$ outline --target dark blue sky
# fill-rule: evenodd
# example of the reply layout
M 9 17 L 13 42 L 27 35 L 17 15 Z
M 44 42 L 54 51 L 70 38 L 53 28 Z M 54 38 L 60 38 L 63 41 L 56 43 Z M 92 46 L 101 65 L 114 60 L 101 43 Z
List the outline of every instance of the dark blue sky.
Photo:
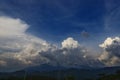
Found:
M 67 37 L 71 36 L 75 38 L 84 42 L 84 40 L 88 41 L 91 42 L 98 41 L 108 36 L 112 36 L 119 35 L 120 27 L 119 29 L 120 22 L 119 24 L 120 18 L 120 9 L 119 4 L 120 6 L 120 1 L 118 0 L 0 0 L 0 15 L 5 15 L 17 18 L 19 18 L 26 22 L 26 23 L 30 25 L 30 27 L 28 30 L 28 32 L 32 34 L 40 37 L 51 42 L 59 42 Z M 83 31 L 87 32 L 90 35 L 89 38 L 85 39 L 81 36 L 81 32 L 83 32 Z

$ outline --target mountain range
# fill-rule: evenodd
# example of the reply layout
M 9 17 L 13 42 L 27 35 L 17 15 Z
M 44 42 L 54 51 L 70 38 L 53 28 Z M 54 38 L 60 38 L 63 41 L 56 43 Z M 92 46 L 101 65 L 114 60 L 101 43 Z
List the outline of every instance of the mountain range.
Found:
M 69 80 L 65 78 L 67 77 L 68 79 L 70 76 L 71 80 L 97 80 L 97 78 L 99 78 L 102 74 L 102 76 L 105 75 L 115 74 L 116 72 L 120 70 L 120 69 L 119 65 L 118 67 L 112 67 L 96 68 L 89 68 L 85 67 L 81 68 L 80 66 L 80 68 L 72 67 L 68 68 L 68 67 L 57 66 L 53 66 L 48 64 L 42 64 L 44 65 L 35 66 L 26 68 L 18 71 L 12 72 L 0 72 L 0 80 L 29 80 L 29 78 L 33 80 L 49 80 L 48 78 L 52 78 L 50 80 Z

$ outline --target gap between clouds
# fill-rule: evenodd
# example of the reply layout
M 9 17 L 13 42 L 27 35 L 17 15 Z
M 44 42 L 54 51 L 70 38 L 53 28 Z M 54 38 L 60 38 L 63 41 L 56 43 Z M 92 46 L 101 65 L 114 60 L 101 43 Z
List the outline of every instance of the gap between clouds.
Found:
M 102 48 L 103 48 L 103 53 L 98 57 L 96 57 L 92 55 L 90 55 L 91 52 L 86 48 L 80 45 L 78 41 L 75 40 L 71 37 L 69 37 L 61 43 L 61 45 L 63 46 L 59 47 L 53 44 L 51 44 L 44 40 L 28 33 L 26 31 L 29 27 L 29 25 L 20 19 L 18 18 L 13 18 L 5 16 L 1 16 L 0 19 L 0 71 L 11 71 L 21 69 L 29 66 L 33 66 L 43 64 L 49 64 L 57 66 L 58 65 L 69 67 L 73 67 L 86 66 L 93 67 L 110 66 L 119 65 L 119 61 L 120 55 L 119 51 L 120 43 L 120 39 L 119 37 L 113 38 L 107 38 L 104 43 L 99 46 Z

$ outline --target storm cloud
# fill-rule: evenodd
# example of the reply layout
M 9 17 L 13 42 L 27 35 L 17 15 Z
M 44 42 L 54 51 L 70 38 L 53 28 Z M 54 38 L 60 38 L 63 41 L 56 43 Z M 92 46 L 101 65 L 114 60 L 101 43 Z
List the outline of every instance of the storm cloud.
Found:
M 119 65 L 120 61 L 119 59 L 120 57 L 120 38 L 118 37 L 112 38 L 108 38 L 103 42 L 105 43 L 100 44 L 100 46 L 103 50 L 102 54 L 98 57 L 91 55 L 92 52 L 84 46 L 83 46 L 76 40 L 72 37 L 69 37 L 64 40 L 61 42 L 61 46 L 58 46 L 54 44 L 48 43 L 47 41 L 33 35 L 27 32 L 27 30 L 30 26 L 25 22 L 18 18 L 13 18 L 5 16 L 1 16 L 0 19 L 0 60 L 0 71 L 11 71 L 21 69 L 30 66 L 34 66 L 44 64 L 49 64 L 57 66 L 60 65 L 60 66 L 73 67 L 78 67 L 82 66 L 95 67 L 110 66 Z
M 29 27 L 30 26 L 23 21 L 19 19 L 9 17 L 5 16 L 1 16 L 0 19 L 0 68 L 1 66 L 0 70 L 4 70 L 4 67 L 6 71 L 7 69 L 5 68 L 11 68 L 10 70 L 14 69 L 19 68 L 22 66 L 22 68 L 26 66 L 34 63 L 35 64 L 37 63 L 32 62 L 33 60 L 34 62 L 35 58 L 38 54 L 38 52 L 42 51 L 47 50 L 48 47 L 49 49 L 49 45 L 46 41 L 32 35 L 26 32 L 26 31 Z M 44 59 L 40 58 L 42 62 L 42 60 Z M 10 67 L 7 67 L 8 66 Z
M 99 45 L 103 50 L 103 52 L 101 56 L 100 55 L 99 60 L 103 62 L 105 65 L 110 66 L 119 66 L 120 64 L 120 38 L 118 37 L 113 38 L 109 37 L 103 42 L 103 43 Z

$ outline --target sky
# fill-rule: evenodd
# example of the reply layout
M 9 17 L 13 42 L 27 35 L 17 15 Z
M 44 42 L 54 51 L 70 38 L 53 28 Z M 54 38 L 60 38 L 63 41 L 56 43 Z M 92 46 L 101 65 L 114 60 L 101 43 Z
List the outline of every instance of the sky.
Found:
M 111 66 L 119 66 L 120 64 L 120 36 L 119 38 L 120 30 L 120 1 L 118 0 L 23 0 L 25 1 L 19 0 L 0 0 L 0 71 L 10 71 L 17 70 L 22 68 L 44 64 L 59 65 L 70 67 L 77 66 L 88 66 L 92 67 Z

